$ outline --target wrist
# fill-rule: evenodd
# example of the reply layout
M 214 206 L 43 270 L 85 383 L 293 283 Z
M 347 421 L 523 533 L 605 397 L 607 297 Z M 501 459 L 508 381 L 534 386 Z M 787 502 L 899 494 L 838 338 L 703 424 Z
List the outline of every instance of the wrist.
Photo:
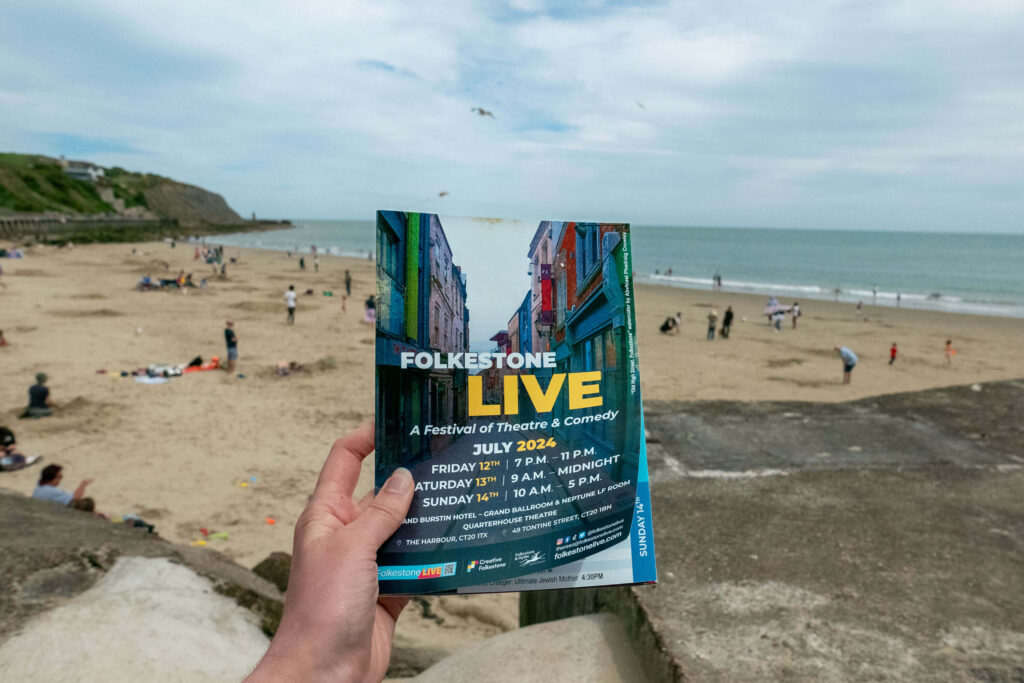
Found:
M 326 644 L 312 641 L 308 638 L 292 637 L 291 630 L 282 622 L 282 627 L 274 637 L 265 655 L 247 679 L 246 683 L 289 681 L 315 682 L 320 681 L 360 681 L 364 679 L 359 670 L 358 657 L 351 657 L 332 652 L 332 648 Z

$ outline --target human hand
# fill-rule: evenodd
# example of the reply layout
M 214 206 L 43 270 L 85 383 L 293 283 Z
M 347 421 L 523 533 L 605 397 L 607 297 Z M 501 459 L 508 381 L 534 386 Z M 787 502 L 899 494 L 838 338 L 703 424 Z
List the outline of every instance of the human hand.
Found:
M 296 524 L 292 565 L 281 625 L 268 650 L 247 681 L 381 681 L 387 670 L 396 621 L 409 598 L 378 597 L 376 550 L 399 528 L 411 503 L 414 489 L 412 475 L 404 468 L 397 469 L 375 496 L 371 490 L 358 504 L 352 498 L 363 460 L 374 448 L 373 425 L 366 422 L 349 435 L 335 442 L 325 463 L 310 501 Z
M 83 489 L 88 486 L 95 481 L 91 478 L 87 478 L 82 480 L 79 487 Z

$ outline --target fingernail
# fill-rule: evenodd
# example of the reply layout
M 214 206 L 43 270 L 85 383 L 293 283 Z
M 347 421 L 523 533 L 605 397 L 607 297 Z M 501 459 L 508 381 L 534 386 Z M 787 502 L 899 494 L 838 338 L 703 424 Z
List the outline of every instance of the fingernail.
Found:
M 404 467 L 400 467 L 394 471 L 390 478 L 386 482 L 383 488 L 385 492 L 399 494 L 404 493 L 413 485 L 413 479 L 410 471 Z

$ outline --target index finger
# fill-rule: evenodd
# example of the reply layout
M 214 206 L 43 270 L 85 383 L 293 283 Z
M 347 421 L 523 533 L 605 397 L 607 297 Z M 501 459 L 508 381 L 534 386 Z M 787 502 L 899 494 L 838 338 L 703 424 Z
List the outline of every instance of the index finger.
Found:
M 362 462 L 374 449 L 374 429 L 372 420 L 366 420 L 352 432 L 336 441 L 332 447 L 319 476 L 313 494 L 314 499 L 323 498 L 333 501 L 351 498 L 358 480 Z

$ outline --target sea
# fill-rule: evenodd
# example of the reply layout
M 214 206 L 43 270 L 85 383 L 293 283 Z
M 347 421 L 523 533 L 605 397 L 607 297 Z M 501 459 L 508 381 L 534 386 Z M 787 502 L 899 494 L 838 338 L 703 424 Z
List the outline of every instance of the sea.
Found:
M 632 231 L 634 277 L 637 281 L 697 290 L 711 290 L 715 274 L 721 276 L 722 290 L 777 297 L 783 305 L 806 299 L 816 299 L 1008 317 L 1024 317 L 1024 235 L 793 229 L 686 227 L 634 225 Z M 320 252 L 371 259 L 376 245 L 374 221 L 296 220 L 289 229 L 217 236 L 209 241 L 226 245 L 308 253 L 315 244 Z

